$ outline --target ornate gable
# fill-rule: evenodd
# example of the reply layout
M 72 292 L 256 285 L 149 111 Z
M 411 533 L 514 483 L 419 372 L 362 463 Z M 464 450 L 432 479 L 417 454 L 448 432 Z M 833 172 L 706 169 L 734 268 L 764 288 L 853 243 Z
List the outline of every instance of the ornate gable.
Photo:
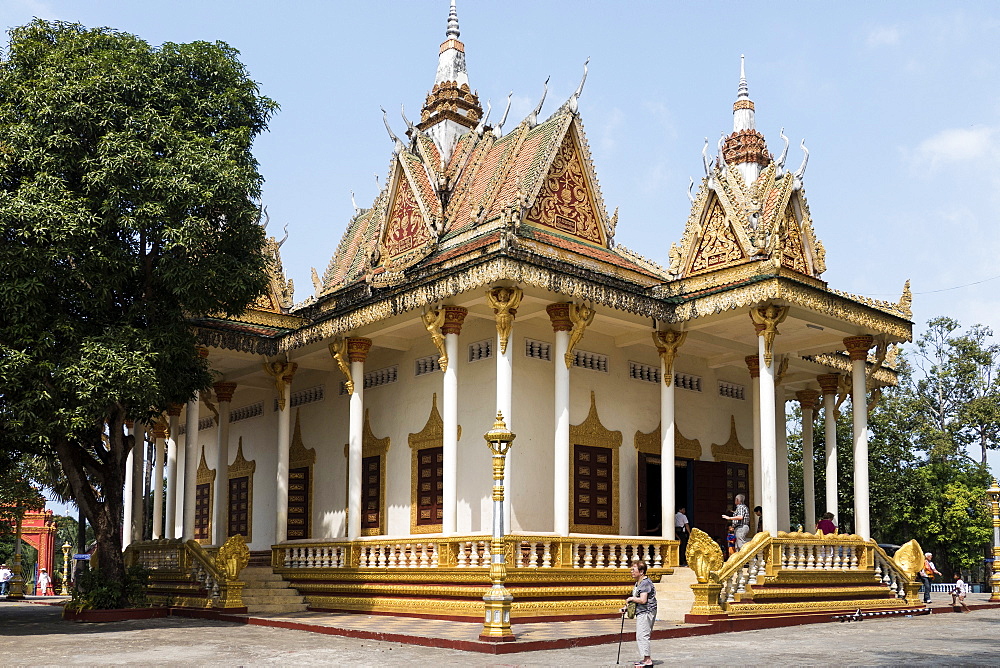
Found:
M 435 227 L 441 219 L 440 205 L 420 161 L 413 154 L 403 153 L 399 157 L 392 181 L 391 195 L 379 238 L 377 258 L 373 268 L 380 271 L 369 279 L 374 284 L 395 284 L 402 280 L 402 271 L 418 262 L 432 252 L 436 246 L 437 233 Z
M 608 246 L 603 210 L 598 205 L 575 132 L 567 132 L 549 167 L 545 177 L 540 185 L 540 189 L 525 218 L 525 222 L 562 233 L 604 247 Z
M 696 274 L 743 262 L 748 259 L 746 236 L 737 231 L 718 198 L 712 197 L 704 210 L 702 223 L 693 241 L 688 261 L 685 265 L 684 275 Z

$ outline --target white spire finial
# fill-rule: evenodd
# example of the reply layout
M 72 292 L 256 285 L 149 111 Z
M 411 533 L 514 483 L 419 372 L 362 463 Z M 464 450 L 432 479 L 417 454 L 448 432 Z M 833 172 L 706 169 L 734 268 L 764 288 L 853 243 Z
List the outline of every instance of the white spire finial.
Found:
M 745 56 L 741 54 L 740 75 L 740 80 L 738 90 L 738 99 L 749 99 L 748 86 L 745 73 Z
M 446 33 L 446 37 L 449 39 L 458 39 L 460 36 L 460 31 L 457 17 L 456 2 L 455 0 L 451 0 Z

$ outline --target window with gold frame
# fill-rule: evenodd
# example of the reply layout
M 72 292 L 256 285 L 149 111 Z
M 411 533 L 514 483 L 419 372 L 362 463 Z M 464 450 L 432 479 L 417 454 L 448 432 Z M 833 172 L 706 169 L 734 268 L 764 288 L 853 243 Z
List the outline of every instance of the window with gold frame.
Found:
M 300 421 L 300 408 L 296 408 L 295 423 L 289 449 L 289 472 L 286 539 L 291 540 L 306 539 L 312 537 L 311 526 L 313 475 L 316 458 L 315 448 L 306 448 L 303 442 Z
M 208 467 L 205 454 L 204 444 L 201 449 L 201 454 L 198 468 L 196 472 L 195 489 L 195 499 L 194 518 L 195 522 L 194 539 L 203 544 L 210 544 L 212 540 L 212 516 L 214 505 L 214 487 L 216 475 L 216 471 Z
M 409 434 L 408 443 L 412 453 L 411 470 L 411 509 L 410 530 L 411 534 L 436 533 L 442 530 L 443 512 L 443 421 L 437 407 L 437 394 L 433 393 L 430 413 L 423 429 L 419 432 Z M 461 438 L 461 426 L 457 427 L 457 438 Z

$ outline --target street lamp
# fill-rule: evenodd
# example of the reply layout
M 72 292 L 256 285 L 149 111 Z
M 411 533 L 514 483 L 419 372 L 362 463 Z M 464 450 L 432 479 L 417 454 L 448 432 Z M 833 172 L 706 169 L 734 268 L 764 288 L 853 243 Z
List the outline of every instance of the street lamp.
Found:
M 986 491 L 991 507 L 991 512 L 993 528 L 993 552 L 992 577 L 990 578 L 991 590 L 990 602 L 1000 602 L 1000 486 L 995 478 L 993 479 L 992 486 Z
M 7 598 L 9 600 L 23 600 L 25 596 L 23 575 L 21 558 L 22 536 L 22 523 L 23 515 L 18 515 L 16 522 L 16 532 L 15 549 L 12 566 L 12 575 L 11 586 Z
M 503 419 L 502 413 L 498 411 L 494 428 L 483 436 L 492 454 L 493 482 L 493 532 L 491 544 L 491 561 L 489 574 L 493 584 L 489 591 L 483 598 L 485 605 L 485 617 L 483 631 L 479 636 L 480 640 L 498 641 L 515 641 L 510 624 L 510 613 L 513 596 L 503 587 L 506 577 L 503 514 L 504 486 L 503 486 L 505 459 L 515 437 L 507 428 Z
M 70 594 L 68 587 L 69 575 L 70 552 L 72 549 L 72 545 L 67 541 L 62 545 L 62 549 L 64 558 L 62 584 L 60 595 L 65 596 Z

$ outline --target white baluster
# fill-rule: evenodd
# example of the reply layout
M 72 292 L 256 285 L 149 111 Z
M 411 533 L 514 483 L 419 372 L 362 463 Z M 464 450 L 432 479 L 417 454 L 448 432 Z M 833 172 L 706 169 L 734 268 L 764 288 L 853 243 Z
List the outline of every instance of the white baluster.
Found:
M 858 570 L 859 566 L 859 562 L 857 552 L 855 548 L 851 548 L 850 561 L 850 570 Z M 856 548 L 859 549 L 864 549 L 862 548 Z
M 542 568 L 551 568 L 551 541 L 545 541 L 543 544 L 543 549 Z
M 489 566 L 492 560 L 491 545 L 491 540 L 483 540 L 483 566 Z M 503 549 L 502 545 L 498 546 Z
M 593 543 L 587 543 L 585 548 L 584 563 L 583 567 L 586 569 L 592 568 L 593 554 L 592 556 L 593 547 Z
M 657 544 L 653 546 L 654 548 L 654 568 L 661 568 L 663 564 L 663 554 L 664 550 L 667 546 L 665 545 Z
M 285 568 L 290 568 L 291 559 L 290 556 L 290 552 L 288 548 L 282 548 L 281 554 L 282 556 L 282 563 Z
M 466 554 L 466 542 L 459 542 L 457 546 L 458 547 L 457 564 L 458 568 L 465 568 L 468 564 L 468 560 Z
M 420 549 L 420 556 L 419 567 L 423 568 L 427 568 L 429 565 L 429 560 L 427 548 L 427 543 L 421 543 L 419 547 Z

